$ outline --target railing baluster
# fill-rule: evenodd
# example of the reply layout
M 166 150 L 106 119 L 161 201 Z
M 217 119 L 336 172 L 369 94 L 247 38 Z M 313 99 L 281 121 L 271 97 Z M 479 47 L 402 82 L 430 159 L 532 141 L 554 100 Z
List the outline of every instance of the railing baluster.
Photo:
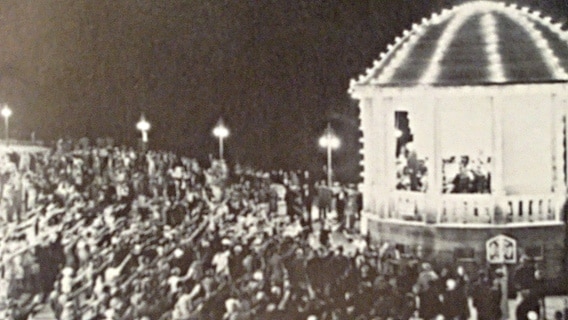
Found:
M 513 222 L 515 216 L 514 211 L 513 203 L 512 201 L 508 201 L 509 210 L 506 218 L 506 222 Z

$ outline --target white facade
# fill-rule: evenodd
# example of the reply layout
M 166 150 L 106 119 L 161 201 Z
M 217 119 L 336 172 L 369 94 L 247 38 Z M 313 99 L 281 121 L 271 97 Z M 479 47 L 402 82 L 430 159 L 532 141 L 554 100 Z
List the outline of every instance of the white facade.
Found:
M 519 84 L 463 87 L 440 87 L 424 86 L 404 88 L 394 88 L 375 86 L 358 87 L 352 95 L 360 101 L 361 130 L 363 134 L 363 169 L 364 219 L 403 220 L 411 223 L 456 224 L 510 224 L 535 222 L 549 224 L 561 223 L 560 209 L 564 204 L 566 192 L 565 120 L 568 109 L 568 88 L 566 84 L 551 83 L 547 84 Z M 491 160 L 488 168 L 491 173 L 490 193 L 470 194 L 442 193 L 442 160 L 450 155 L 473 154 L 486 154 Z M 395 111 L 408 111 L 416 152 L 428 160 L 427 188 L 426 192 L 396 190 L 396 131 Z M 363 229 L 368 224 L 364 220 Z

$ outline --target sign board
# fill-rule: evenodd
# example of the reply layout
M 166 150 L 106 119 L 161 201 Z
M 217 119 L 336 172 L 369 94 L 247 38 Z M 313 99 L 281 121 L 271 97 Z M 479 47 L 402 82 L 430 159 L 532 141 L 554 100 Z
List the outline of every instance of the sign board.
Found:
M 488 262 L 494 264 L 513 264 L 517 262 L 517 245 L 516 240 L 510 237 L 503 235 L 498 235 L 486 241 L 486 257 Z

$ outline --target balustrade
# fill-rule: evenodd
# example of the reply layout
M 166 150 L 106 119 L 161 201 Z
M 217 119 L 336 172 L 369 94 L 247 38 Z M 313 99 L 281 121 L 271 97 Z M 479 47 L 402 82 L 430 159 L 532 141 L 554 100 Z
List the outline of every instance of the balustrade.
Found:
M 532 222 L 547 221 L 552 221 L 556 220 L 557 202 L 555 199 L 554 195 L 523 196 L 509 196 L 505 198 L 502 204 L 505 214 L 506 223 Z
M 426 194 L 419 192 L 401 191 L 397 191 L 392 194 L 390 201 L 389 210 L 387 214 L 387 219 L 397 219 L 409 221 L 424 221 L 425 215 Z
M 488 194 L 446 194 L 441 196 L 441 202 L 439 223 L 494 223 L 493 211 L 494 205 L 494 198 Z
M 562 202 L 554 195 L 524 195 L 506 196 L 497 200 L 493 194 L 443 194 L 438 197 L 426 198 L 430 195 L 418 192 L 396 191 L 390 195 L 388 210 L 383 218 L 397 220 L 431 222 L 425 220 L 433 213 L 426 210 L 438 210 L 433 214 L 438 214 L 437 224 L 496 224 L 542 222 L 550 222 L 558 220 L 559 206 Z M 495 213 L 496 204 L 500 204 L 502 216 L 497 217 Z

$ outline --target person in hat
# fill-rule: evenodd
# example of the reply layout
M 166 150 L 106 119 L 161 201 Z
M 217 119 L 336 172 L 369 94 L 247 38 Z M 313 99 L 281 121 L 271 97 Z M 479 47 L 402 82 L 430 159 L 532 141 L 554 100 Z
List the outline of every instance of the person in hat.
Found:
M 540 315 L 540 306 L 538 296 L 533 293 L 528 289 L 522 289 L 520 293 L 522 299 L 520 303 L 517 307 L 515 313 L 517 320 L 533 320 L 530 318 L 539 319 Z

